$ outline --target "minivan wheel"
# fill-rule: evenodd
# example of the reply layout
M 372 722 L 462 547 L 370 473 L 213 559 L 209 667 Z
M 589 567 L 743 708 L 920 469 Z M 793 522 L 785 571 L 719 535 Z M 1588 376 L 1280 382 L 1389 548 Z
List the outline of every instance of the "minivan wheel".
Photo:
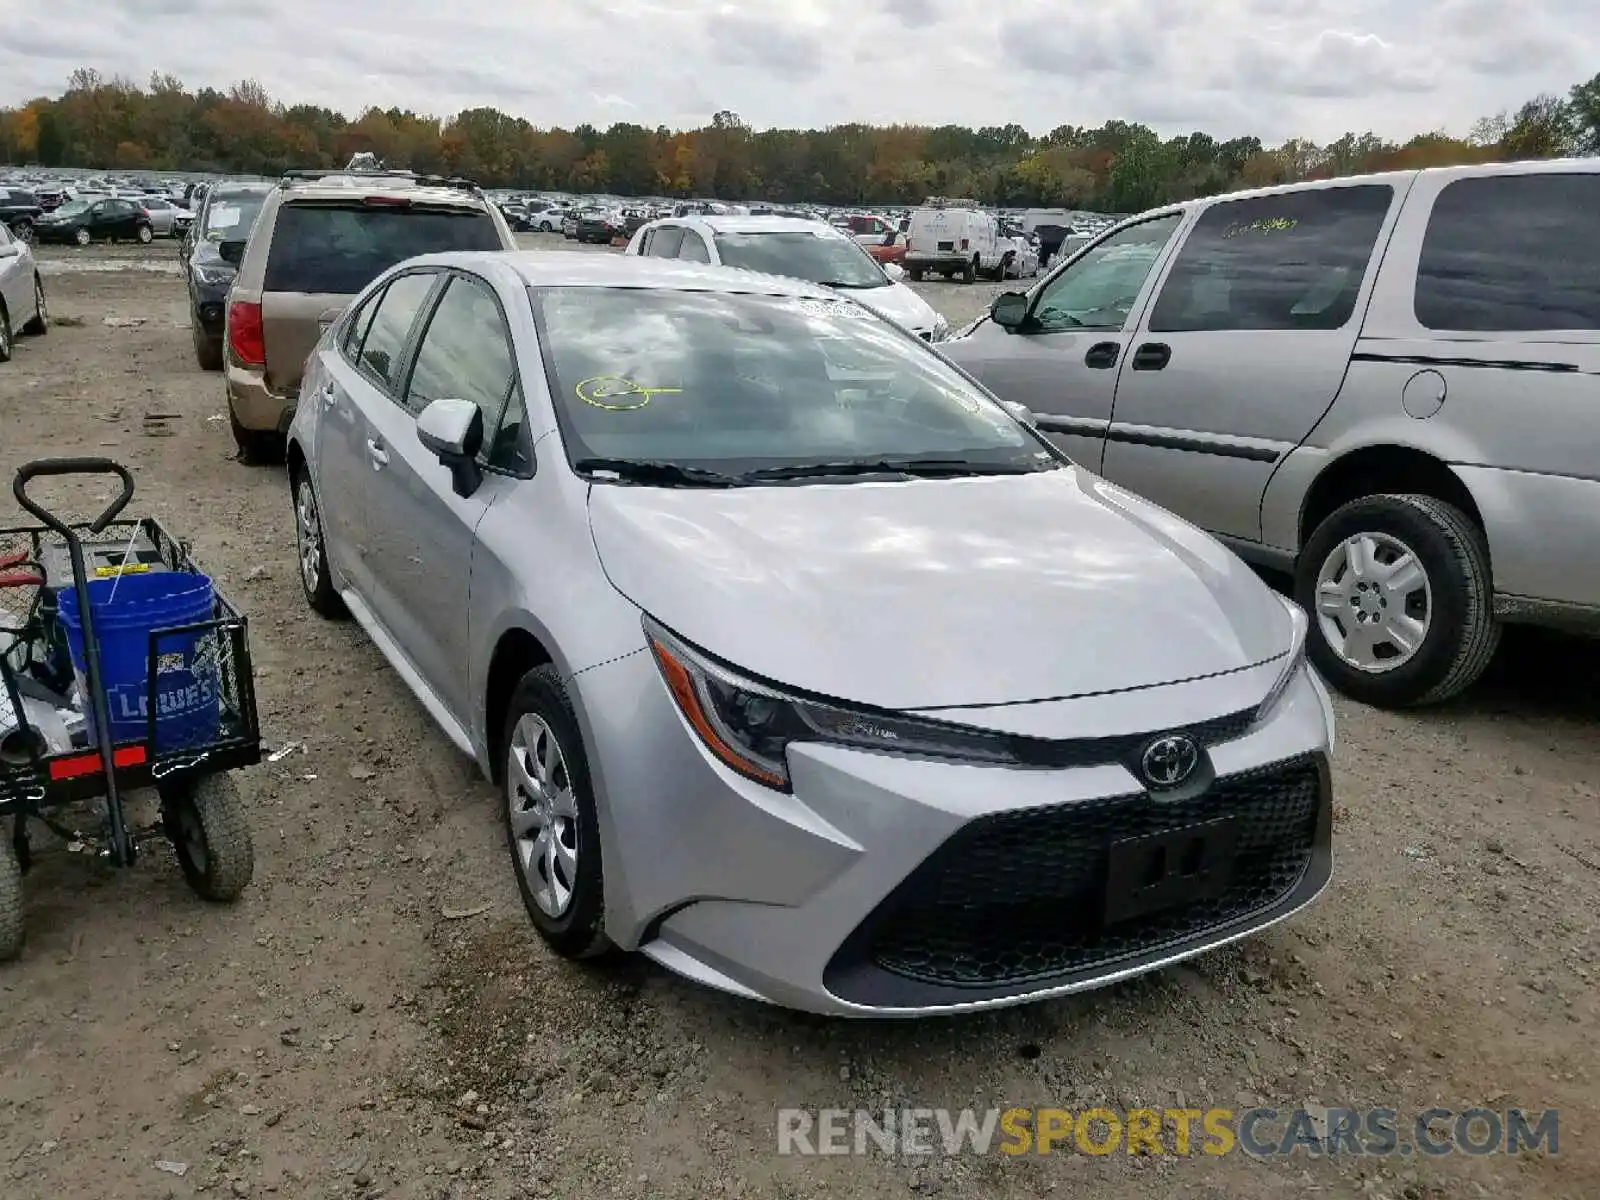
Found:
M 241 425 L 230 407 L 229 417 L 231 429 L 238 451 L 238 460 L 242 463 L 255 466 L 276 465 L 283 461 L 285 446 L 284 436 L 274 431 L 250 430 Z
M 547 663 L 524 674 L 510 700 L 502 739 L 505 830 L 518 886 L 531 921 L 544 940 L 563 958 L 597 957 L 612 945 L 604 932 L 604 889 L 597 814 L 585 751 L 571 702 L 557 668 Z
M 1480 528 L 1459 508 L 1430 496 L 1409 494 L 1369 496 L 1340 507 L 1314 530 L 1298 559 L 1295 598 L 1311 617 L 1307 651 L 1319 672 L 1346 696 L 1380 707 L 1410 707 L 1440 702 L 1464 690 L 1484 672 L 1498 644 L 1501 629 L 1492 616 L 1492 581 L 1487 543 Z

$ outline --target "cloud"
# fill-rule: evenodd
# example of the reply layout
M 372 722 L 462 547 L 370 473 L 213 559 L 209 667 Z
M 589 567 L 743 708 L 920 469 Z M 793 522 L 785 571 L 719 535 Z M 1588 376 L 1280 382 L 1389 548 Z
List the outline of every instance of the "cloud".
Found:
M 225 88 L 243 77 L 256 78 L 279 100 L 329 105 L 354 115 L 374 104 L 448 115 L 468 107 L 494 105 L 543 126 L 632 120 L 647 126 L 698 124 L 729 108 L 755 126 L 819 127 L 853 121 L 1022 125 L 1034 131 L 1120 119 L 1150 123 L 1161 132 L 1332 139 L 1349 129 L 1399 137 L 1439 127 L 1464 132 L 1479 115 L 1515 107 L 1540 92 L 1564 93 L 1600 65 L 1600 7 L 1587 0 L 1552 0 L 1536 5 L 1490 0 L 1105 0 L 1072 6 L 1053 0 L 1009 0 L 994 6 L 938 0 L 794 0 L 736 7 L 731 0 L 604 0 L 586 5 L 519 5 L 483 0 L 274 0 L 270 7 L 227 0 L 54 0 L 11 7 L 0 31 L 0 105 L 58 92 L 78 65 L 142 81 L 153 71 L 172 72 L 191 86 Z

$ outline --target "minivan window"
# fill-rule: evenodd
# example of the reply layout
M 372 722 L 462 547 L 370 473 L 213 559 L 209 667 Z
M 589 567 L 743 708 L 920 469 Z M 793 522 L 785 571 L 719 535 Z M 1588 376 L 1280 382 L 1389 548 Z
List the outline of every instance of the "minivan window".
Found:
M 419 311 L 435 283 L 436 275 L 430 271 L 399 276 L 392 281 L 379 301 L 362 343 L 359 362 L 362 370 L 383 386 L 394 390 L 400 379 L 407 337 Z
M 1378 184 L 1308 189 L 1216 203 L 1203 212 L 1183 244 L 1150 314 L 1150 332 L 1273 330 L 1332 330 L 1342 328 L 1351 318 L 1378 235 L 1393 200 L 1393 187 Z
M 404 260 L 427 253 L 503 249 L 493 219 L 484 211 L 423 210 L 410 207 L 293 202 L 284 205 L 277 214 L 264 276 L 264 290 L 274 292 L 349 294 L 359 292 L 382 272 Z
M 1600 174 L 1544 173 L 1460 179 L 1445 186 L 1436 198 L 1422 245 L 1414 301 L 1416 320 L 1427 329 L 1464 332 L 1600 330 Z
M 1180 214 L 1171 214 L 1122 229 L 1069 264 L 1045 284 L 1033 311 L 1031 329 L 1035 332 L 1063 332 L 1078 329 L 1114 330 L 1123 328 L 1146 281 L 1181 220 Z

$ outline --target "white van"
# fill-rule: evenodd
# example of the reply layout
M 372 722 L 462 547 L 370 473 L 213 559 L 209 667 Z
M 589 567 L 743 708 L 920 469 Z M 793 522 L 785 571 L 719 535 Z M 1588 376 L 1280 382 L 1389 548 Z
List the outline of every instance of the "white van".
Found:
M 912 212 L 907 237 L 904 267 L 913 281 L 921 281 L 926 273 L 942 273 L 947 279 L 960 275 L 964 282 L 972 283 L 980 272 L 999 278 L 1005 269 L 1005 251 L 1011 247 L 999 237 L 997 218 L 993 214 L 977 209 L 975 202 L 931 200 Z

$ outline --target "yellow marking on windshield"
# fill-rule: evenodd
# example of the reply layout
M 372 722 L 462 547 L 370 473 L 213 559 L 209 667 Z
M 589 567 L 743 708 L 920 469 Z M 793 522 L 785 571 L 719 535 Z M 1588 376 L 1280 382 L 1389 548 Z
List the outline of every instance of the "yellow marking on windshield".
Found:
M 584 379 L 575 385 L 575 393 L 582 402 L 605 411 L 632 411 L 645 407 L 658 394 L 679 394 L 684 389 L 673 387 L 646 387 L 624 377 L 613 375 L 603 375 Z M 633 398 L 631 403 L 612 403 L 625 398 Z

